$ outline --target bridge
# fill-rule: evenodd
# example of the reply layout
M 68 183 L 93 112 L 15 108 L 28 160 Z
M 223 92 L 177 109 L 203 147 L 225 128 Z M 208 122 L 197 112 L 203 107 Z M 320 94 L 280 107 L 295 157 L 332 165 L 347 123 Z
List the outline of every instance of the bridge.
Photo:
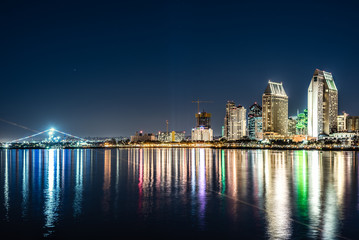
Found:
M 89 141 L 85 139 L 59 130 L 52 128 L 42 131 L 38 131 L 25 126 L 17 123 L 0 118 L 0 121 L 17 127 L 20 128 L 33 132 L 35 132 L 35 134 L 30 135 L 16 139 L 10 141 L 6 141 L 4 144 L 5 147 L 9 146 L 13 144 L 18 144 L 23 143 L 27 140 L 33 139 L 32 140 L 32 142 L 45 142 L 50 143 L 63 142 L 64 138 L 62 137 L 55 137 L 55 134 L 59 134 L 66 137 L 66 139 L 67 143 L 70 139 L 75 139 L 84 143 Z M 42 135 L 47 135 L 47 137 L 40 140 L 34 141 L 34 139 Z
M 43 134 L 48 134 L 48 141 L 56 141 L 56 139 L 60 139 L 53 136 L 55 135 L 53 134 L 58 133 L 67 137 L 77 139 L 81 141 L 86 142 L 87 140 L 83 138 L 67 133 L 64 132 L 53 128 L 51 128 L 28 136 L 17 139 L 11 141 L 6 143 L 6 144 L 19 143 L 24 141 L 28 139 L 33 139 L 33 138 Z

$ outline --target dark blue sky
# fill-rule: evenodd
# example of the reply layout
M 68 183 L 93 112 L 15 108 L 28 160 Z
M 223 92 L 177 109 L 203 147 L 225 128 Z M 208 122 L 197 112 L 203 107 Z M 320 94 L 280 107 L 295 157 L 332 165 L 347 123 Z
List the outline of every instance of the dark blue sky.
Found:
M 339 91 L 339 112 L 345 110 L 351 115 L 359 115 L 359 105 L 357 99 L 359 84 L 359 6 L 353 1 L 307 1 L 263 2 L 215 1 L 68 1 L 0 1 L 1 36 L 0 41 L 0 77 L 1 81 L 0 96 L 1 102 L 0 117 L 39 130 L 52 127 L 81 136 L 127 136 L 138 130 L 153 132 L 165 129 L 165 120 L 169 119 L 170 129 L 190 131 L 194 124 L 196 105 L 190 102 L 196 98 L 215 102 L 201 106 L 213 114 L 213 127 L 216 135 L 220 134 L 227 100 L 232 100 L 248 108 L 254 101 L 261 102 L 261 96 L 269 80 L 282 82 L 289 97 L 289 115 L 295 114 L 297 110 L 306 108 L 308 86 L 315 68 L 332 72 Z M 0 140 L 30 134 L 31 132 L 0 122 Z

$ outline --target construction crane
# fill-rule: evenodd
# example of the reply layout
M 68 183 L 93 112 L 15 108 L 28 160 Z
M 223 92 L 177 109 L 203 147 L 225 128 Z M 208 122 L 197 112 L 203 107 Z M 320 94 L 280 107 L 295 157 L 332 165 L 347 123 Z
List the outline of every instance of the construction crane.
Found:
M 166 120 L 166 131 L 168 137 L 168 120 Z
M 197 103 L 198 105 L 198 109 L 197 113 L 199 113 L 200 112 L 199 108 L 200 110 L 199 105 L 201 103 L 213 103 L 213 101 L 202 101 L 198 99 L 199 100 L 192 101 L 192 103 Z

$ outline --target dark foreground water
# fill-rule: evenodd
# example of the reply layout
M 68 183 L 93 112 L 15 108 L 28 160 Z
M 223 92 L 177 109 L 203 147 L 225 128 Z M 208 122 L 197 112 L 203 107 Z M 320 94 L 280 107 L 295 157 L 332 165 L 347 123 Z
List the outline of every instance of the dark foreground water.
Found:
M 102 149 L 98 150 L 0 150 L 0 238 L 62 238 L 107 237 L 114 238 L 138 236 L 164 238 L 206 238 L 210 237 L 252 239 L 268 238 L 273 239 L 291 239 L 322 238 L 327 239 L 344 238 L 359 239 L 359 184 L 358 161 L 359 153 L 349 152 L 243 150 L 181 149 Z

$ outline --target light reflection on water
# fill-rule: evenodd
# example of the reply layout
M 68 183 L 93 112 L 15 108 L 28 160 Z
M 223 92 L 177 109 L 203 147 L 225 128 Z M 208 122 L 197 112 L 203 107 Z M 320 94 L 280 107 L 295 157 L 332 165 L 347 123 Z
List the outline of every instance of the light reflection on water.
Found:
M 58 150 L 50 149 L 52 150 L 47 151 L 45 155 L 45 181 L 44 196 L 45 200 L 44 207 L 44 211 L 45 221 L 44 228 L 48 230 L 48 232 L 44 234 L 45 237 L 51 235 L 55 227 L 56 222 L 59 214 L 58 209 L 60 202 L 60 196 L 59 194 L 60 190 L 60 186 L 59 181 L 60 183 L 59 172 L 59 163 L 60 163 Z
M 283 151 L 255 150 L 170 149 L 141 149 L 59 150 L 5 150 L 0 152 L 0 188 L 1 213 L 0 224 L 6 224 L 10 228 L 16 228 L 19 223 L 26 228 L 20 234 L 46 237 L 67 236 L 74 230 L 78 230 L 81 236 L 86 235 L 86 227 L 89 223 L 107 227 L 107 234 L 116 235 L 120 225 L 125 230 L 134 226 L 146 230 L 149 225 L 154 232 L 166 226 L 173 230 L 212 235 L 225 234 L 229 236 L 240 233 L 244 236 L 275 239 L 306 238 L 319 238 L 332 239 L 341 236 L 355 237 L 359 232 L 351 227 L 359 220 L 358 211 L 358 178 L 357 153 L 353 152 Z M 101 234 L 101 227 L 88 232 Z

